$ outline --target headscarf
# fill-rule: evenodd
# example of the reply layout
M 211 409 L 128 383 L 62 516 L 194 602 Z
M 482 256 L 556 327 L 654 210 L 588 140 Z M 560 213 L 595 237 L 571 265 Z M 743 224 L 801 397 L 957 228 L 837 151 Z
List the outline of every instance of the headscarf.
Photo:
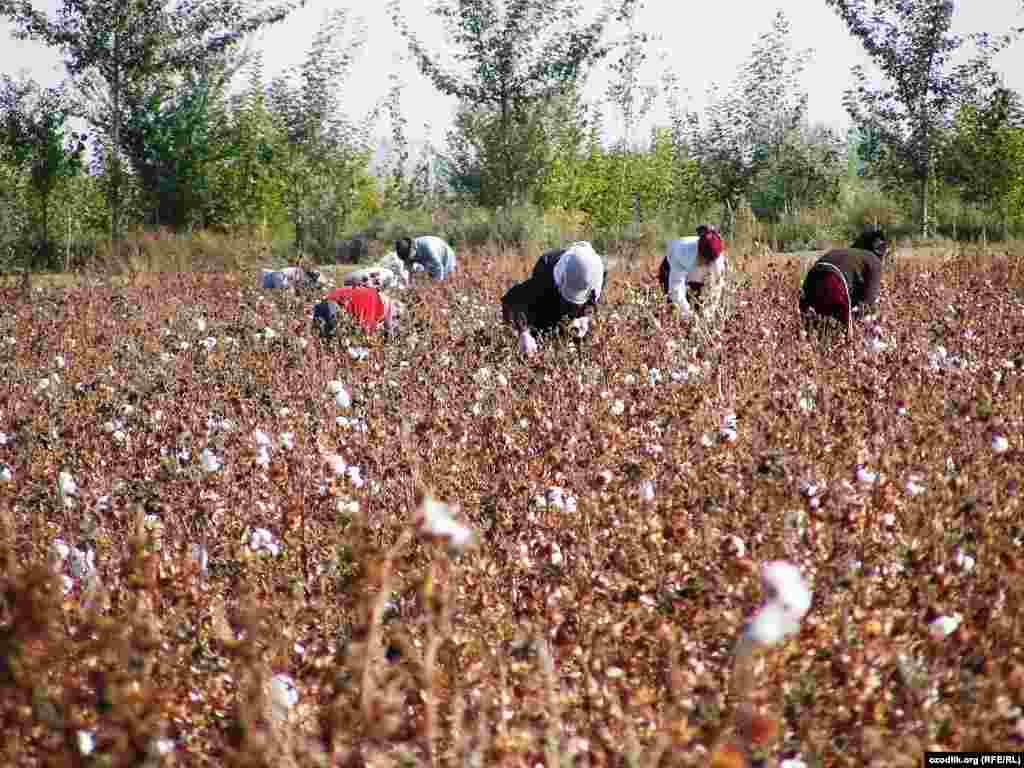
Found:
M 560 294 L 565 301 L 571 304 L 580 305 L 586 304 L 592 297 L 595 302 L 600 298 L 604 276 L 604 264 L 589 242 L 583 241 L 572 244 L 563 254 L 554 267 L 554 280 Z

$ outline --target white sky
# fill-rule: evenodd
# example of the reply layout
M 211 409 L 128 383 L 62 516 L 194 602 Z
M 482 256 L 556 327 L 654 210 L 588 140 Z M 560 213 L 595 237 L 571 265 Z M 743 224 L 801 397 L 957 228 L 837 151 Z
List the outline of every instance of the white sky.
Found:
M 794 48 L 813 48 L 813 55 L 804 77 L 811 119 L 843 130 L 849 121 L 842 106 L 843 90 L 851 83 L 850 68 L 856 63 L 869 64 L 858 42 L 851 37 L 837 15 L 820 0 L 716 0 L 706 3 L 683 3 L 678 0 L 649 0 L 637 16 L 637 29 L 662 35 L 642 76 L 646 82 L 658 83 L 660 72 L 666 67 L 674 71 L 694 106 L 699 106 L 709 83 L 729 83 L 761 34 L 769 30 L 776 11 L 781 9 L 790 20 Z M 431 123 L 429 136 L 440 143 L 451 119 L 454 102 L 436 92 L 408 59 L 403 60 L 404 41 L 392 25 L 384 0 L 310 0 L 307 6 L 276 27 L 262 33 L 256 44 L 263 49 L 267 77 L 301 62 L 324 15 L 332 8 L 347 7 L 364 20 L 369 38 L 345 88 L 344 100 L 356 118 L 366 114 L 388 89 L 388 75 L 396 70 L 407 85 L 403 107 L 409 120 L 408 133 L 417 143 L 429 137 L 423 123 Z M 64 74 L 58 55 L 42 46 L 12 39 L 8 22 L 0 20 L 0 71 L 11 74 L 22 69 L 46 85 L 57 84 Z M 1024 26 L 1021 0 L 966 0 L 958 3 L 953 29 L 961 34 L 975 31 L 1002 32 L 1013 26 Z M 403 13 L 422 38 L 443 57 L 444 44 L 439 23 L 427 14 L 425 0 L 402 0 Z M 997 57 L 995 64 L 1009 86 L 1024 92 L 1024 39 Z M 586 93 L 590 98 L 602 95 L 608 78 L 599 70 L 590 79 Z M 659 103 L 640 131 L 665 119 L 665 104 Z M 606 124 L 613 138 L 622 131 L 611 113 Z M 35 4 L 52 12 L 60 5 L 59 0 L 44 0 Z M 590 15 L 600 4 L 599 0 L 581 0 Z M 389 130 L 384 123 L 377 130 L 383 137 Z

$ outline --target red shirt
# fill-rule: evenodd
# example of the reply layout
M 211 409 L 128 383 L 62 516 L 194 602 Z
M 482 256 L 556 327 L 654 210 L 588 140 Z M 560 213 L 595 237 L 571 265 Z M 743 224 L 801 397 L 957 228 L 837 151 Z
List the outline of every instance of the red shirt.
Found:
M 334 302 L 351 315 L 366 331 L 371 332 L 385 319 L 386 307 L 378 290 L 373 287 L 342 287 L 334 289 L 325 296 L 325 300 Z

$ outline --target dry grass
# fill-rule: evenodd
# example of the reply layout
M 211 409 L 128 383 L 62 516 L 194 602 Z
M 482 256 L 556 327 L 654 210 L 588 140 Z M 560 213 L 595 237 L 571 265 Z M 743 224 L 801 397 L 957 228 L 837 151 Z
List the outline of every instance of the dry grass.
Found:
M 4 765 L 738 766 L 799 755 L 810 766 L 917 766 L 923 749 L 1024 748 L 1024 688 L 1021 469 L 1024 458 L 1024 298 L 1019 255 L 898 260 L 884 278 L 881 320 L 848 343 L 801 338 L 795 305 L 801 265 L 733 248 L 734 273 L 717 320 L 685 327 L 664 306 L 653 279 L 658 258 L 647 253 L 632 273 L 616 272 L 588 340 L 548 344 L 536 361 L 524 364 L 498 320 L 498 298 L 536 254 L 460 253 L 460 273 L 448 284 L 417 283 L 412 324 L 395 343 L 353 337 L 326 348 L 306 337 L 313 296 L 257 292 L 250 274 L 152 275 L 145 284 L 2 292 L 6 311 L 0 318 L 0 458 L 11 478 L 0 482 L 0 714 Z M 755 563 L 780 557 L 798 564 L 813 585 L 814 603 L 798 637 L 751 660 L 752 687 L 733 688 L 733 648 L 744 623 L 761 599 Z M 424 490 L 459 506 L 478 543 L 459 557 L 417 534 L 413 516 Z M 931 636 L 930 622 L 957 613 L 963 622 L 944 639 Z M 280 547 L 275 555 L 249 546 L 255 529 L 267 529 Z M 335 379 L 352 391 L 352 407 L 340 408 L 326 387 Z M 736 441 L 722 440 L 718 426 L 730 410 L 738 417 Z M 54 547 L 94 551 L 95 571 Z M 62 471 L 77 481 L 75 494 L 57 492 Z M 333 453 L 360 472 L 335 475 Z M 202 468 L 206 448 L 223 463 L 215 472 Z M 879 474 L 874 484 L 858 481 L 859 466 Z

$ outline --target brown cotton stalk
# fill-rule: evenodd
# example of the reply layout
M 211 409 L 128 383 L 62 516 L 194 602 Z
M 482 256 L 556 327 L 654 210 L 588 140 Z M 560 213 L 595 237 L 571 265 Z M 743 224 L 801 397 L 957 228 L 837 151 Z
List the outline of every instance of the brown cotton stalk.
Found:
M 555 670 L 554 663 L 547 640 L 540 636 L 535 640 L 538 656 L 544 677 L 545 687 L 545 696 L 548 712 L 548 722 L 544 745 L 545 763 L 545 768 L 559 768 L 559 756 L 562 752 L 562 748 L 560 732 L 562 717 L 560 698 L 560 687 Z
M 361 678 L 360 699 L 360 709 L 365 723 L 371 723 L 375 720 L 373 703 L 375 699 L 376 687 L 373 677 L 374 668 L 377 661 L 377 654 L 381 647 L 380 629 L 391 591 L 393 561 L 411 540 L 411 530 L 405 529 L 395 544 L 385 555 L 380 568 L 380 582 L 377 594 L 373 601 L 368 623 Z

